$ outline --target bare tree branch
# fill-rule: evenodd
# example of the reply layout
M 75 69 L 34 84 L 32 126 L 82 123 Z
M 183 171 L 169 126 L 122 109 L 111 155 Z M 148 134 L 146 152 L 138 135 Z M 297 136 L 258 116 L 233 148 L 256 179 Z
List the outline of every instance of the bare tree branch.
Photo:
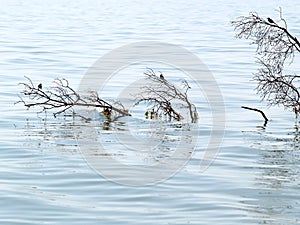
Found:
M 35 85 L 29 77 L 25 77 L 27 82 L 20 83 L 25 89 L 19 94 L 20 100 L 16 103 L 21 103 L 28 108 L 35 107 L 39 107 L 43 111 L 54 110 L 54 116 L 72 110 L 74 115 L 75 106 L 92 107 L 101 108 L 104 116 L 111 121 L 124 116 L 132 116 L 125 108 L 121 102 L 110 103 L 100 97 L 97 92 L 91 91 L 87 94 L 84 95 L 77 92 L 69 85 L 69 81 L 63 78 L 61 79 L 55 79 L 52 86 L 44 88 L 42 84 Z M 165 78 L 162 73 L 158 77 L 152 69 L 149 69 L 145 74 L 146 85 L 141 87 L 141 91 L 135 97 L 135 106 L 143 102 L 150 104 L 149 109 L 148 107 L 146 113 L 152 120 L 161 116 L 165 119 L 172 120 L 182 120 L 184 115 L 188 115 L 191 122 L 197 122 L 198 116 L 195 106 L 190 101 L 187 94 L 190 87 L 186 80 L 182 80 L 182 89 L 176 86 Z
M 232 23 L 236 32 L 236 38 L 243 38 L 253 40 L 252 44 L 256 44 L 257 48 L 256 52 L 257 58 L 257 63 L 262 67 L 254 75 L 254 80 L 258 81 L 257 91 L 261 96 L 261 98 L 268 101 L 270 105 L 282 105 L 286 108 L 293 109 L 297 116 L 300 108 L 300 95 L 298 83 L 299 83 L 299 78 L 296 74 L 292 75 L 283 75 L 283 69 L 288 59 L 291 64 L 296 53 L 300 52 L 300 44 L 297 38 L 291 34 L 288 30 L 287 22 L 283 17 L 281 8 L 279 8 L 279 20 L 276 22 L 270 18 L 264 19 L 254 12 L 250 13 L 249 16 L 243 16 L 239 17 L 234 21 Z
M 164 115 L 171 119 L 177 120 L 181 120 L 184 118 L 180 112 L 180 107 L 188 109 L 189 115 L 192 122 L 196 122 L 198 118 L 196 107 L 190 102 L 188 98 L 187 93 L 190 87 L 187 81 L 183 80 L 183 90 L 181 90 L 172 83 L 165 78 L 162 73 L 158 77 L 152 69 L 148 69 L 148 71 L 144 73 L 149 84 L 141 88 L 141 92 L 136 96 L 136 100 L 135 105 L 141 104 L 139 103 L 143 102 L 147 102 L 151 105 L 147 111 L 145 116 L 150 116 L 152 119 L 157 117 L 160 115 Z
M 56 78 L 53 82 L 54 86 L 47 88 L 42 88 L 42 84 L 35 86 L 30 78 L 25 76 L 27 82 L 20 83 L 25 89 L 19 94 L 20 101 L 15 103 L 23 103 L 27 108 L 36 107 L 40 107 L 41 111 L 56 110 L 52 115 L 56 116 L 69 110 L 74 110 L 75 105 L 76 106 L 93 107 L 98 108 L 102 108 L 104 115 L 109 119 L 114 112 L 116 117 L 125 116 L 130 116 L 130 113 L 122 107 L 118 108 L 107 102 L 99 97 L 97 92 L 91 91 L 89 96 L 80 96 L 74 89 L 70 87 L 69 83 L 65 78 L 60 79 Z
M 267 62 L 277 68 L 279 73 L 283 69 L 283 65 L 287 59 L 293 59 L 295 50 L 296 51 L 300 52 L 300 44 L 297 38 L 292 35 L 287 29 L 286 21 L 282 17 L 282 13 L 280 9 L 280 19 L 278 23 L 277 23 L 271 18 L 264 19 L 258 16 L 257 13 L 253 12 L 248 16 L 243 16 L 239 17 L 234 21 L 232 21 L 232 24 L 235 28 L 236 33 L 237 31 L 236 37 L 239 38 L 251 39 L 253 40 L 252 44 L 257 44 L 257 56 L 262 62 Z M 284 25 L 279 25 L 281 21 Z
M 254 111 L 259 112 L 261 114 L 265 121 L 264 126 L 266 126 L 268 121 L 268 119 L 264 112 L 261 110 L 255 108 L 243 106 L 241 108 Z

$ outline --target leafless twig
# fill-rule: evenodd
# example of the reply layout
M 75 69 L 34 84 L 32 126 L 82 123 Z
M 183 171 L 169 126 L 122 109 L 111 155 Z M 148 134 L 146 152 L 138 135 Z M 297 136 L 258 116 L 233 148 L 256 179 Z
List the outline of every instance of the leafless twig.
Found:
M 266 126 L 268 121 L 268 119 L 264 112 L 261 110 L 255 108 L 243 106 L 241 108 L 250 110 L 258 112 L 262 115 L 265 121 L 264 126 Z
M 74 106 L 79 106 L 100 108 L 103 110 L 103 114 L 107 117 L 110 118 L 113 113 L 117 114 L 118 117 L 123 116 L 131 116 L 126 109 L 122 108 L 118 108 L 107 102 L 99 97 L 97 92 L 91 91 L 89 96 L 82 97 L 72 88 L 70 87 L 69 83 L 66 79 L 62 78 L 60 79 L 58 78 L 53 81 L 54 86 L 46 88 L 41 86 L 43 84 L 34 85 L 31 79 L 25 76 L 27 82 L 20 83 L 25 89 L 19 94 L 20 100 L 16 103 L 23 103 L 27 108 L 36 107 L 40 107 L 41 111 L 56 110 L 52 115 L 56 116 L 69 110 L 74 110 Z
M 184 86 L 183 89 L 180 89 L 170 82 L 164 77 L 162 73 L 158 76 L 152 69 L 148 69 L 148 71 L 144 73 L 149 84 L 141 88 L 141 92 L 136 96 L 136 101 L 135 106 L 142 102 L 146 102 L 150 104 L 150 106 L 145 115 L 153 119 L 161 115 L 165 115 L 170 119 L 178 120 L 182 120 L 184 118 L 180 112 L 180 107 L 188 109 L 189 115 L 192 122 L 196 122 L 198 118 L 196 107 L 192 104 L 188 98 L 187 93 L 190 87 L 187 81 L 183 81 Z
M 257 90 L 263 99 L 268 101 L 270 105 L 282 105 L 286 108 L 293 109 L 297 117 L 300 107 L 300 97 L 299 86 L 296 85 L 299 81 L 299 76 L 295 75 L 284 75 L 283 70 L 287 60 L 292 64 L 295 54 L 300 52 L 300 44 L 298 40 L 288 29 L 287 22 L 283 17 L 281 8 L 278 9 L 279 17 L 278 21 L 275 21 L 269 17 L 265 19 L 259 16 L 254 12 L 250 13 L 249 16 L 242 16 L 237 18 L 232 24 L 237 32 L 236 37 L 238 38 L 253 39 L 252 43 L 257 45 L 257 63 L 262 67 L 254 75 L 254 80 L 258 81 Z

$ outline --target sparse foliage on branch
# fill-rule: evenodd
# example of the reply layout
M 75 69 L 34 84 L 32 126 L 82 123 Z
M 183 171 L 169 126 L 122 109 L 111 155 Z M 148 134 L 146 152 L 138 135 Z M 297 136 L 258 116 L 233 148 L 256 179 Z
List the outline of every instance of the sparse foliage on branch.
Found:
M 287 23 L 282 14 L 281 8 L 278 10 L 279 16 L 278 20 L 274 20 L 270 18 L 263 18 L 254 12 L 250 13 L 249 16 L 243 16 L 239 17 L 234 21 L 231 22 L 235 29 L 237 38 L 243 38 L 252 40 L 252 44 L 256 44 L 257 46 L 256 54 L 257 58 L 257 62 L 260 66 L 258 72 L 254 74 L 254 78 L 258 83 L 257 90 L 263 99 L 268 101 L 270 105 L 282 105 L 286 108 L 294 110 L 297 116 L 300 106 L 300 96 L 298 83 L 300 77 L 295 74 L 290 75 L 284 74 L 284 68 L 287 63 L 292 63 L 294 58 L 295 54 L 300 52 L 300 44 L 298 40 L 288 29 Z
M 161 117 L 180 121 L 180 120 L 184 119 L 181 113 L 182 109 L 188 110 L 188 114 L 192 122 L 196 122 L 198 118 L 196 107 L 192 104 L 188 98 L 188 91 L 190 87 L 187 81 L 183 79 L 182 84 L 183 88 L 179 88 L 165 78 L 162 73 L 158 76 L 151 68 L 148 71 L 144 73 L 148 82 L 147 86 L 141 87 L 141 91 L 136 97 L 136 101 L 135 105 L 145 102 L 149 104 L 149 107 L 146 112 L 146 117 L 154 118 Z

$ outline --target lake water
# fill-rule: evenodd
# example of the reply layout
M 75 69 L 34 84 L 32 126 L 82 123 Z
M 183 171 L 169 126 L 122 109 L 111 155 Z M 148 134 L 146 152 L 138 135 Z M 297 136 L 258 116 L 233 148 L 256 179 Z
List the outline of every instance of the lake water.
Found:
M 0 77 L 0 224 L 223 224 L 300 224 L 300 151 L 299 135 L 293 114 L 277 107 L 267 108 L 255 92 L 256 83 L 250 79 L 258 67 L 255 63 L 255 46 L 249 45 L 249 41 L 235 39 L 230 21 L 241 15 L 246 15 L 251 11 L 256 11 L 262 16 L 277 19 L 276 9 L 281 6 L 291 31 L 299 38 L 300 4 L 292 1 L 182 1 L 56 1 L 42 1 L 0 0 Z M 198 56 L 214 75 L 224 99 L 226 122 L 224 137 L 214 161 L 204 172 L 199 169 L 211 131 L 211 111 L 203 96 L 199 97 L 195 88 L 191 88 L 191 99 L 196 106 L 200 117 L 199 124 L 190 124 L 188 137 L 197 141 L 195 149 L 188 149 L 189 159 L 175 174 L 150 185 L 131 186 L 102 175 L 85 160 L 81 145 L 92 148 L 101 142 L 125 165 L 143 168 L 169 156 L 174 148 L 170 143 L 176 143 L 183 137 L 176 123 L 157 123 L 144 119 L 138 109 L 130 119 L 121 119 L 106 129 L 103 126 L 103 118 L 94 119 L 91 123 L 62 116 L 53 119 L 51 112 L 46 115 L 35 110 L 26 110 L 22 104 L 13 104 L 19 99 L 17 95 L 23 88 L 17 84 L 25 81 L 24 75 L 29 76 L 36 83 L 43 82 L 44 86 L 50 85 L 54 78 L 63 77 L 69 80 L 71 86 L 77 88 L 90 67 L 102 56 L 114 49 L 138 41 L 159 41 L 178 45 Z M 153 123 L 156 128 L 164 127 L 164 136 L 172 141 L 151 153 L 140 151 L 126 151 L 117 144 L 118 138 L 131 144 L 132 140 L 127 136 L 130 132 L 138 139 L 151 132 Z M 128 81 L 116 79 L 106 91 L 106 95 L 112 98 Z M 263 120 L 257 113 L 242 109 L 242 105 L 263 109 L 271 120 L 263 128 Z M 165 65 L 156 65 L 156 69 L 162 71 L 169 80 L 176 81 L 180 76 Z M 131 82 L 146 69 L 143 64 L 133 70 L 140 74 L 128 75 Z M 292 69 L 300 71 L 299 60 L 296 56 Z M 118 180 L 128 174 L 120 172 Z M 121 172 L 112 166 L 111 171 Z M 159 174 L 165 171 L 154 171 Z M 120 136 L 114 137 L 119 132 Z

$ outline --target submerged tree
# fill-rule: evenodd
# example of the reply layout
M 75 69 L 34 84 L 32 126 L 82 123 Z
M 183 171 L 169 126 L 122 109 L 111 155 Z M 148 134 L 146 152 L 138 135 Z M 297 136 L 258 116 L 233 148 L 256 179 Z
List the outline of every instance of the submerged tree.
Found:
M 298 40 L 289 30 L 285 19 L 283 18 L 281 8 L 278 10 L 279 16 L 278 20 L 274 20 L 270 18 L 263 18 L 254 12 L 250 13 L 249 16 L 243 16 L 239 17 L 234 21 L 232 23 L 236 32 L 236 37 L 253 40 L 252 44 L 256 44 L 257 46 L 256 52 L 257 58 L 257 62 L 260 66 L 258 72 L 254 74 L 254 80 L 258 81 L 257 91 L 261 96 L 263 100 L 267 100 L 270 105 L 281 105 L 288 109 L 292 109 L 298 117 L 300 106 L 300 90 L 298 84 L 300 76 L 293 74 L 284 74 L 283 69 L 287 63 L 292 63 L 296 52 L 300 52 L 300 44 Z
M 26 77 L 28 82 L 26 83 L 20 83 L 20 85 L 24 86 L 24 89 L 19 96 L 21 100 L 17 103 L 22 103 L 28 108 L 37 107 L 41 108 L 41 111 L 56 110 L 52 115 L 56 116 L 69 110 L 74 110 L 74 107 L 78 106 L 89 107 L 101 108 L 104 115 L 108 118 L 117 118 L 121 116 L 131 116 L 121 103 L 116 104 L 120 107 L 117 107 L 100 98 L 97 92 L 93 91 L 92 90 L 88 96 L 82 96 L 71 87 L 66 79 L 55 79 L 52 87 L 45 88 L 42 84 L 34 85 L 30 78 Z
M 190 87 L 187 81 L 183 79 L 182 84 L 183 88 L 180 88 L 166 79 L 161 72 L 159 76 L 150 68 L 148 71 L 144 73 L 148 82 L 146 86 L 141 87 L 141 92 L 136 95 L 136 101 L 135 105 L 145 102 L 150 105 L 145 113 L 146 117 L 151 118 L 151 119 L 164 116 L 171 120 L 173 119 L 179 121 L 183 119 L 182 111 L 187 110 L 192 123 L 197 122 L 198 116 L 195 105 L 191 103 L 188 97 L 188 91 Z
M 99 97 L 98 93 L 95 91 L 90 91 L 88 95 L 83 96 L 74 90 L 66 79 L 55 79 L 52 87 L 44 87 L 41 83 L 35 86 L 30 78 L 26 77 L 28 82 L 19 83 L 24 87 L 24 89 L 19 96 L 21 100 L 17 103 L 23 103 L 27 108 L 38 107 L 43 111 L 55 110 L 54 116 L 71 110 L 74 115 L 74 109 L 76 106 L 93 108 L 100 108 L 105 117 L 110 120 L 115 120 L 120 117 L 125 116 L 131 116 L 131 115 L 121 102 L 110 103 L 104 99 Z M 189 87 L 187 81 L 183 81 L 184 86 L 183 90 L 177 87 L 173 84 L 165 79 L 162 74 L 158 77 L 152 69 L 145 73 L 146 77 L 145 79 L 150 81 L 146 86 L 142 87 L 141 86 L 142 92 L 136 96 L 135 105 L 137 105 L 142 102 L 151 103 L 151 108 L 146 111 L 150 114 L 148 118 L 157 119 L 159 114 L 164 114 L 169 120 L 181 120 L 184 118 L 181 114 L 183 108 L 188 109 L 192 122 L 197 122 L 197 115 L 196 108 L 189 100 L 187 94 Z M 175 107 L 179 105 L 183 107 L 181 108 Z

